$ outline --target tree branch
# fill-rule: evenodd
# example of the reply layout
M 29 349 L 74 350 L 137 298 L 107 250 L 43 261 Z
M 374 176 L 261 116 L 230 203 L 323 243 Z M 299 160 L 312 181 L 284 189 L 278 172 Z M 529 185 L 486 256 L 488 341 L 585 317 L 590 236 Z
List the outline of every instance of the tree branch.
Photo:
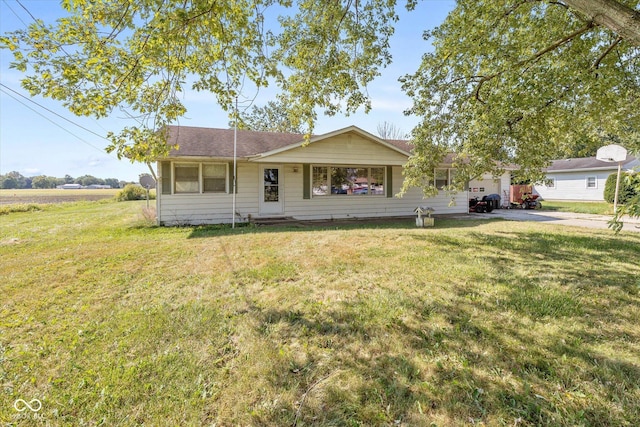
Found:
M 588 22 L 585 26 L 560 39 L 543 49 L 537 52 L 532 56 L 513 65 L 511 68 L 516 68 L 535 61 L 547 53 L 556 49 L 588 31 L 596 25 L 592 22 Z M 483 84 L 505 73 L 509 69 L 505 69 L 488 76 L 483 76 L 478 83 L 475 92 L 475 99 L 484 104 L 487 103 L 480 98 L 480 90 Z
M 602 60 L 624 39 L 621 37 L 617 37 L 615 41 L 596 59 L 590 68 L 590 70 L 594 70 L 598 68 Z
M 555 1 L 550 1 L 549 4 L 556 5 L 560 6 L 566 9 L 568 9 L 568 6 L 565 4 L 561 2 Z
M 124 29 L 125 28 L 119 29 L 119 28 L 122 23 L 129 12 L 129 11 L 131 4 L 127 4 L 125 8 L 118 21 L 113 27 L 111 33 L 107 36 L 107 40 L 114 40 Z M 106 40 L 102 42 L 104 46 Z
M 640 11 L 634 9 L 616 0 L 563 0 L 569 7 L 577 11 L 590 17 L 593 22 L 612 31 L 632 45 L 640 47 Z
M 557 97 L 553 98 L 549 100 L 541 107 L 536 110 L 536 114 L 541 112 L 555 103 L 560 100 L 563 99 L 568 92 L 569 88 L 565 87 L 563 92 Z M 510 131 L 513 131 L 513 126 L 515 125 L 524 119 L 524 114 L 519 114 L 518 116 L 511 119 L 506 120 L 506 123 Z

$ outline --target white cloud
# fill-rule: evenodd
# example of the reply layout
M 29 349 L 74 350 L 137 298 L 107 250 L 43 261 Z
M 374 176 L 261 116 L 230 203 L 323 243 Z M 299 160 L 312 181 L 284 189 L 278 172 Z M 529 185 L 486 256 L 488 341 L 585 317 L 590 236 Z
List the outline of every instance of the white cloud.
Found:
M 38 168 L 24 168 L 23 171 L 25 176 L 33 176 L 40 175 L 42 174 L 40 169 Z

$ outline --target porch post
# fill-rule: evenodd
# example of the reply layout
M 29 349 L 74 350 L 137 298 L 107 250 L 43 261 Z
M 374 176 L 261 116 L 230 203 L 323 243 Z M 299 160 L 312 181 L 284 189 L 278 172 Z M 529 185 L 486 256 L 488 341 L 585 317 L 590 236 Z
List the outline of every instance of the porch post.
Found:
M 235 228 L 235 223 L 236 201 L 236 183 L 237 179 L 236 175 L 237 167 L 236 163 L 237 161 L 237 135 L 238 105 L 237 107 L 238 100 L 236 96 L 235 110 L 234 131 L 234 139 L 233 162 L 233 178 L 232 201 L 232 228 Z

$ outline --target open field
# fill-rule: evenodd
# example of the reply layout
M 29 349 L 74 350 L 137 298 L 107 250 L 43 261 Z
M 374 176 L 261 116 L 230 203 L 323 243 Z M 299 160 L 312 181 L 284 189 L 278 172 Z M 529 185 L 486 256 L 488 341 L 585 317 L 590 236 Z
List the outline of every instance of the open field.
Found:
M 67 202 L 88 201 L 92 201 L 113 198 L 121 189 L 80 189 L 76 190 L 52 189 L 0 189 L 0 205 L 15 204 L 47 204 Z
M 157 228 L 146 223 L 141 214 L 145 202 L 88 203 L 55 206 L 43 211 L 14 213 L 0 217 L 0 423 L 12 425 L 91 425 L 430 426 L 486 425 L 491 426 L 635 426 L 640 416 L 640 235 L 605 231 L 493 220 L 437 220 L 435 229 L 415 229 L 412 222 L 316 228 L 222 227 Z M 17 399 L 42 401 L 39 413 L 14 409 Z

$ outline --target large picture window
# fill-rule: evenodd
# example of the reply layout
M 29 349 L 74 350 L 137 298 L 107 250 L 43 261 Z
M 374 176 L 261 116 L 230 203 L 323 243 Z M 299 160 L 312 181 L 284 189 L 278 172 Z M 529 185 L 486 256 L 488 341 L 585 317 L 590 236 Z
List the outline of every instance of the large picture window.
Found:
M 329 194 L 328 167 L 313 167 L 312 186 L 312 194 L 315 196 L 324 196 Z
M 314 166 L 312 169 L 312 192 L 313 196 L 325 196 L 329 195 L 346 196 L 350 196 L 385 195 L 384 187 L 385 173 L 385 167 L 356 167 L 334 166 Z

